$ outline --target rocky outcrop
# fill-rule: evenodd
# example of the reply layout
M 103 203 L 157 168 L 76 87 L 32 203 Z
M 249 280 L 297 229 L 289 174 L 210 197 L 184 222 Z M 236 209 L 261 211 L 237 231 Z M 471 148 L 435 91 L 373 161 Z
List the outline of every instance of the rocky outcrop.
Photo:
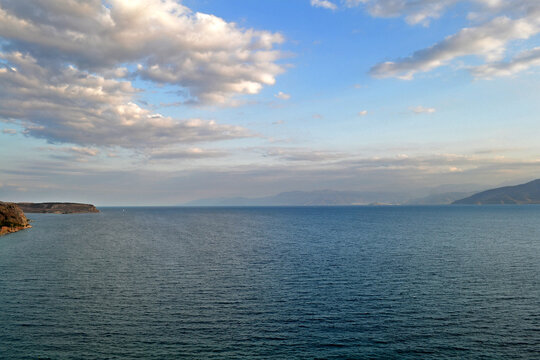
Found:
M 13 203 L 0 202 L 0 236 L 6 234 L 14 232 L 31 227 L 24 213 L 17 204 Z
M 70 203 L 58 203 L 16 203 L 25 213 L 45 213 L 64 214 L 87 213 L 98 213 L 99 211 L 95 206 L 90 204 Z

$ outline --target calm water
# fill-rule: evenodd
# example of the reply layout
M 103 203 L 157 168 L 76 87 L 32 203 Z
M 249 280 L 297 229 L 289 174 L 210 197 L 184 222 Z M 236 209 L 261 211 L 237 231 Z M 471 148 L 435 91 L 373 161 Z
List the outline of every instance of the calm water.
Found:
M 67 215 L 32 214 L 34 228 L 0 238 L 0 359 L 171 359 L 182 358 L 209 359 L 348 359 L 388 358 L 411 359 L 493 359 L 540 358 L 540 206 L 504 207 L 363 207 L 341 208 L 236 208 L 214 209 L 154 208 L 103 209 L 101 214 Z

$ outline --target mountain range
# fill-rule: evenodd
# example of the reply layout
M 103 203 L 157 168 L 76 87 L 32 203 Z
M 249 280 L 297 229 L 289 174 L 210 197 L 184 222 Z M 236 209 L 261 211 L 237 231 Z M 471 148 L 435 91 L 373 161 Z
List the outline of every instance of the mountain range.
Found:
M 316 191 L 298 191 L 284 192 L 271 196 L 251 198 L 243 197 L 215 198 L 199 199 L 183 204 L 185 206 L 340 206 L 363 205 L 435 205 L 450 204 L 454 201 L 463 198 L 472 194 L 474 192 L 448 192 L 432 194 L 431 195 L 410 199 L 411 195 L 407 194 L 386 192 L 370 192 L 348 191 L 318 190 Z
M 397 204 L 401 203 L 407 200 L 404 195 L 395 193 L 375 192 L 341 191 L 327 190 L 319 190 L 315 191 L 298 191 L 284 192 L 271 196 L 252 198 L 241 197 L 221 198 L 213 198 L 197 200 L 186 203 L 185 206 L 329 206 L 366 205 L 374 203 Z
M 212 198 L 196 200 L 183 204 L 185 206 L 340 206 L 363 205 L 438 205 L 461 204 L 540 204 L 540 179 L 519 185 L 500 187 L 480 192 L 470 190 L 481 187 L 476 185 L 446 186 L 431 189 L 429 195 L 414 197 L 410 194 L 383 192 L 339 191 L 331 190 L 301 191 L 284 192 L 271 196 L 251 198 L 244 197 Z

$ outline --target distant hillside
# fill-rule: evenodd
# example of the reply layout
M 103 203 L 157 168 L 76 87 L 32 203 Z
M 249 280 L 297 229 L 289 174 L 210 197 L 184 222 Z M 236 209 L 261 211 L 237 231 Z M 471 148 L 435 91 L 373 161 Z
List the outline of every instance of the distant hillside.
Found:
M 424 197 L 410 200 L 404 203 L 404 205 L 446 205 L 451 204 L 455 201 L 463 198 L 472 194 L 472 192 L 448 192 L 446 193 L 429 195 Z
M 484 191 L 463 199 L 455 201 L 453 204 L 475 204 L 479 205 L 486 204 L 540 204 L 540 179 L 538 179 L 528 183 L 514 186 L 507 186 Z
M 95 213 L 99 212 L 94 205 L 89 204 L 71 203 L 16 203 L 25 213 L 50 213 L 61 214 L 84 213 Z
M 403 195 L 391 193 L 387 193 L 346 191 L 319 190 L 317 191 L 297 191 L 280 193 L 273 196 L 254 198 L 246 198 L 242 197 L 206 199 L 197 200 L 186 203 L 185 206 L 330 206 L 365 205 L 374 203 L 397 204 L 401 203 L 406 200 Z

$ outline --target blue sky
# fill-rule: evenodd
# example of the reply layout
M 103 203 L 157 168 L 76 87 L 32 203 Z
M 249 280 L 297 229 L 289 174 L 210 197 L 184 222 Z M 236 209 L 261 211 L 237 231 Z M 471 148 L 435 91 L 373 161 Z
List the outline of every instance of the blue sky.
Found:
M 80 3 L 66 0 L 25 2 L 0 0 L 0 185 L 0 199 L 18 201 L 86 201 L 104 205 L 172 205 L 199 198 L 227 196 L 265 196 L 283 191 L 323 189 L 396 192 L 414 197 L 445 189 L 480 188 L 537 179 L 540 165 L 538 138 L 540 42 L 540 4 L 533 0 L 337 0 L 251 1 L 231 0 L 147 1 L 97 0 Z

